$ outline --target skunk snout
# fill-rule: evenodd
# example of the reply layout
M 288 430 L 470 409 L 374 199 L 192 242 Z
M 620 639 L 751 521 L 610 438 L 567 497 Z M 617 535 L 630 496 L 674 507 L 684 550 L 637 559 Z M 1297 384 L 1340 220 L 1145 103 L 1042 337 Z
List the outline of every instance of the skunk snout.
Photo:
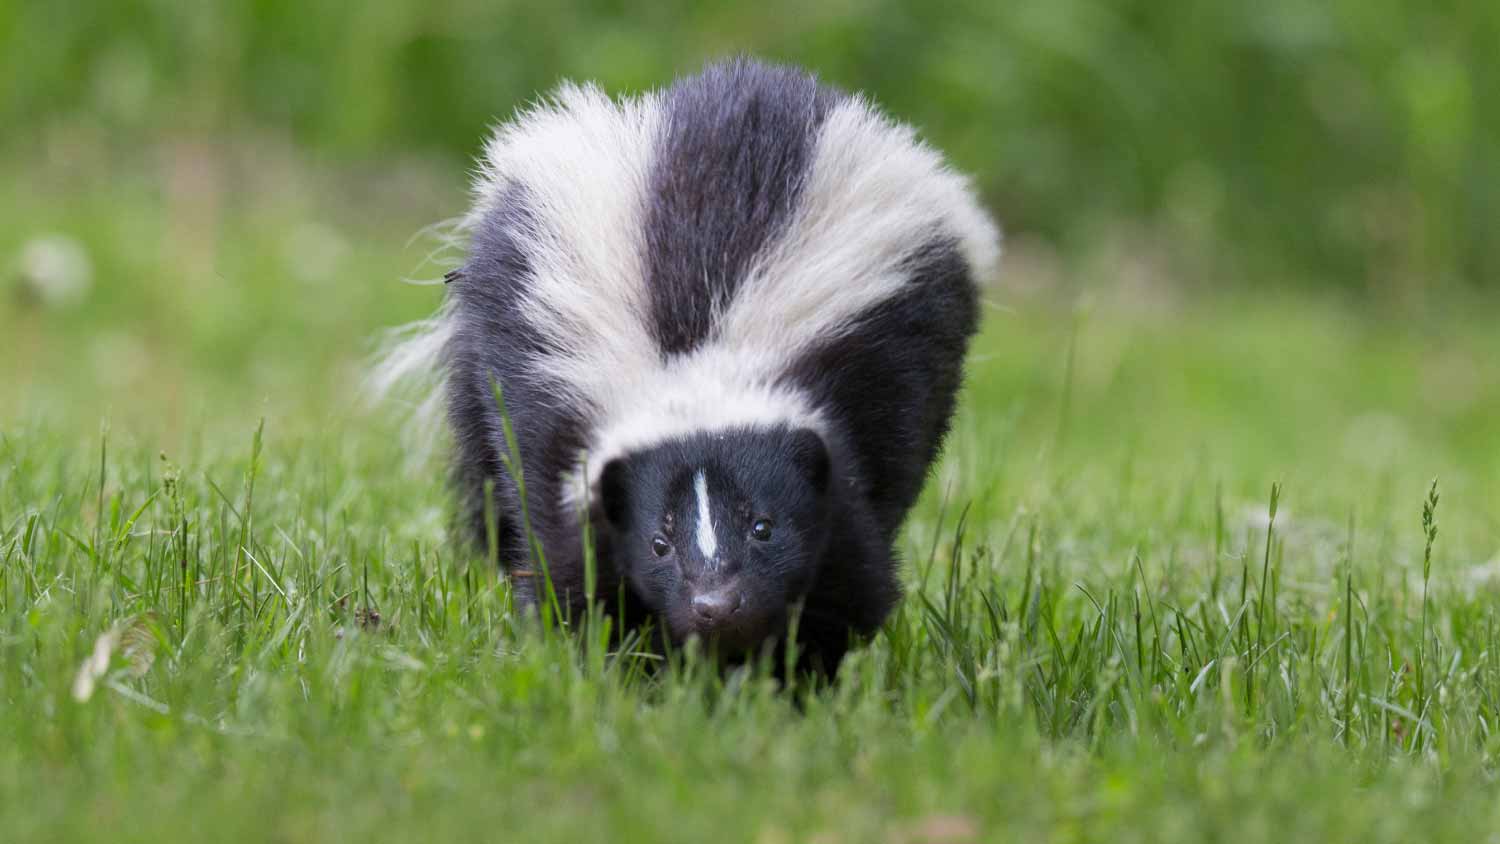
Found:
M 735 581 L 731 583 L 696 592 L 691 599 L 691 605 L 694 617 L 703 632 L 711 632 L 720 626 L 730 622 L 744 606 L 744 592 Z
M 672 614 L 678 619 L 674 626 L 679 636 L 685 638 L 693 636 L 712 641 L 720 648 L 733 653 L 752 648 L 772 632 L 773 621 L 777 614 L 772 607 L 765 606 L 753 590 L 754 584 L 739 575 L 705 577 L 702 582 L 690 585 L 677 612 Z

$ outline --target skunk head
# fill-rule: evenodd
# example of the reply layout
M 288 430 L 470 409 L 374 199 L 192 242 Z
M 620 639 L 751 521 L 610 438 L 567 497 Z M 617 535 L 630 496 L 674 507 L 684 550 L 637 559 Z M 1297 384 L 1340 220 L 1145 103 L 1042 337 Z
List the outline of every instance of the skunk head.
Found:
M 601 471 L 596 502 L 607 526 L 612 561 L 636 597 L 662 621 L 675 641 L 698 636 L 731 653 L 747 651 L 783 630 L 789 610 L 812 586 L 830 531 L 833 509 L 829 454 L 823 440 L 810 429 L 777 428 L 696 434 L 610 460 Z

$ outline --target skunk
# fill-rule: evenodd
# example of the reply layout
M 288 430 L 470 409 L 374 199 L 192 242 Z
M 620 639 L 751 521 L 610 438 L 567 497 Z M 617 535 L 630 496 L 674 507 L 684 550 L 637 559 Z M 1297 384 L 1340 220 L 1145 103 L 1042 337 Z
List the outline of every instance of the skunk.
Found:
M 901 595 L 894 541 L 948 430 L 968 343 L 978 324 L 978 283 L 999 259 L 999 234 L 967 183 L 907 127 L 798 70 L 741 59 L 713 65 L 658 92 L 612 100 L 595 87 L 568 85 L 496 129 L 485 148 L 465 229 L 467 258 L 448 278 L 444 305 L 388 360 L 388 381 L 428 366 L 437 373 L 451 435 L 461 526 L 478 548 L 495 548 L 521 602 L 534 606 L 553 593 L 566 613 L 585 606 L 586 530 L 592 537 L 599 602 L 630 626 L 648 620 L 672 642 L 702 636 L 725 654 L 745 655 L 785 638 L 793 617 L 804 664 L 833 672 L 853 639 L 876 632 Z

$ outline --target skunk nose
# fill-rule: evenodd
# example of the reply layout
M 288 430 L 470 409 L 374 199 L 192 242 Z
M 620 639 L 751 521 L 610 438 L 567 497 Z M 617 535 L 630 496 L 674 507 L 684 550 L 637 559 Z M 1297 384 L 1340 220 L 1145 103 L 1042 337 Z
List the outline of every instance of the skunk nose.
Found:
M 721 624 L 738 612 L 743 604 L 743 594 L 736 586 L 730 585 L 698 593 L 693 596 L 691 603 L 694 614 L 703 624 L 714 625 Z

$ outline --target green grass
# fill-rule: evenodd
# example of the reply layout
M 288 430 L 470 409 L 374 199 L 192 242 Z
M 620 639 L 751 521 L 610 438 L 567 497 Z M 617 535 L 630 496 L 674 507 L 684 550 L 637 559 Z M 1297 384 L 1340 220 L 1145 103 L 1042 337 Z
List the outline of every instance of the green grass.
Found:
M 689 656 L 666 672 L 584 637 L 538 631 L 515 615 L 503 584 L 448 543 L 440 463 L 414 453 L 389 413 L 358 408 L 358 366 L 378 328 L 423 314 L 438 293 L 394 283 L 423 251 L 402 241 L 459 196 L 457 190 L 372 217 L 332 203 L 314 186 L 284 185 L 269 208 L 225 198 L 207 245 L 182 234 L 201 214 L 128 179 L 60 196 L 16 174 L 0 190 L 0 257 L 49 228 L 76 236 L 95 260 L 94 294 L 75 309 L 51 310 L 5 295 L 0 362 L 0 836 L 7 840 L 657 840 L 842 841 L 1089 840 L 1483 840 L 1500 822 L 1495 775 L 1500 694 L 1500 371 L 1500 342 L 1482 308 L 1398 318 L 1309 298 L 1193 300 L 1104 284 L 1078 309 L 996 288 L 949 448 L 901 541 L 911 593 L 883 633 L 852 657 L 832 687 L 778 689 L 760 673 L 717 675 Z M 347 245 L 310 280 L 295 265 L 311 235 Z M 103 637 L 108 668 L 83 671 Z

